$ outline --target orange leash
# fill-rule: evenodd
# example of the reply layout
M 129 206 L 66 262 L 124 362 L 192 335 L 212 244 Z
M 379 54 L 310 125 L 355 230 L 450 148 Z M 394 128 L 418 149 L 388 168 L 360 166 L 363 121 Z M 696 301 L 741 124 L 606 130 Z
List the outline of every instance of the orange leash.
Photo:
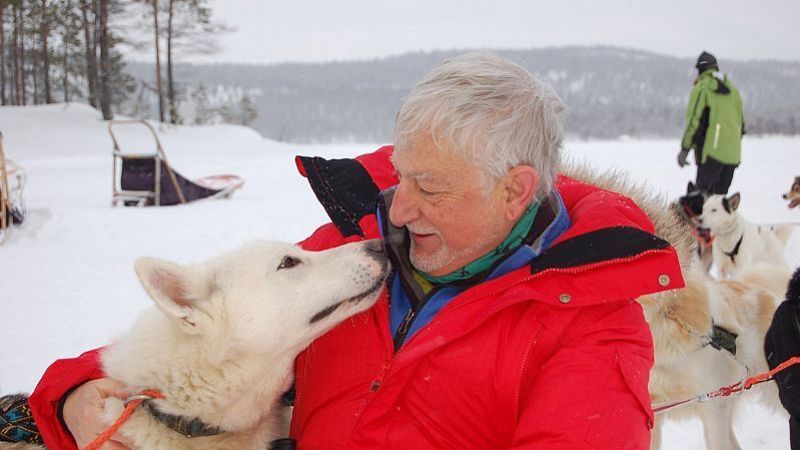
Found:
M 668 404 L 653 407 L 653 411 L 657 413 L 680 405 L 696 401 L 705 401 L 716 398 L 728 396 L 734 393 L 746 390 L 757 384 L 771 380 L 774 375 L 791 366 L 800 363 L 800 356 L 793 356 L 769 371 L 749 378 L 742 382 L 732 384 L 718 389 L 709 393 L 699 395 L 693 398 L 688 399 Z
M 97 450 L 111 438 L 131 416 L 136 408 L 144 401 L 150 399 L 163 399 L 164 395 L 160 391 L 154 390 L 146 390 L 126 400 L 125 405 L 125 409 L 118 419 L 105 431 L 97 436 L 91 443 L 86 446 L 83 450 Z

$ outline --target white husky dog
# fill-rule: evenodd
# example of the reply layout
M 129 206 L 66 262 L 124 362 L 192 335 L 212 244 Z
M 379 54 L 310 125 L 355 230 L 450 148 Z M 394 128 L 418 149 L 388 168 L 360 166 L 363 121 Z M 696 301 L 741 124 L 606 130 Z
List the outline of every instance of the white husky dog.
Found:
M 145 312 L 122 339 L 109 347 L 102 355 L 102 366 L 108 376 L 120 380 L 134 390 L 159 390 L 165 398 L 150 400 L 138 408 L 119 431 L 140 449 L 264 450 L 276 435 L 281 407 L 279 399 L 291 385 L 295 358 L 310 342 L 347 318 L 370 308 L 382 291 L 388 267 L 380 241 L 372 240 L 343 246 L 323 252 L 309 252 L 292 245 L 273 242 L 255 242 L 198 265 L 184 266 L 152 258 L 141 258 L 135 262 L 136 272 L 145 290 L 157 306 Z M 165 425 L 179 421 L 200 424 L 201 436 L 187 437 Z M 106 419 L 111 424 L 123 411 L 123 400 L 109 398 L 105 405 Z
M 703 226 L 709 228 L 714 236 L 713 259 L 721 277 L 727 278 L 732 276 L 743 268 L 750 266 L 756 261 L 760 261 L 789 269 L 783 255 L 785 245 L 792 231 L 790 227 L 784 225 L 775 227 L 771 227 L 754 224 L 744 219 L 737 211 L 740 201 L 740 194 L 736 193 L 729 197 L 721 195 L 712 195 L 704 202 L 703 211 L 699 219 Z

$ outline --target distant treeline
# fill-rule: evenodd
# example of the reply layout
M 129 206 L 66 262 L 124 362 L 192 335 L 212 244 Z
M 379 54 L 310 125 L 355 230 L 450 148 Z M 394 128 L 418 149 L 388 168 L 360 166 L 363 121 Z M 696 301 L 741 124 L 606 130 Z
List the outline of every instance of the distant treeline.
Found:
M 310 64 L 244 65 L 219 64 L 201 65 L 175 65 L 175 72 L 184 89 L 198 86 L 224 93 L 233 90 L 247 93 L 256 105 L 258 116 L 250 125 L 267 137 L 294 142 L 389 141 L 395 115 L 402 98 L 427 71 L 446 57 L 459 52 L 409 53 L 380 60 Z M 694 60 L 614 47 L 565 47 L 497 52 L 517 61 L 554 86 L 569 107 L 568 134 L 581 138 L 616 138 L 622 136 L 678 138 L 682 130 L 686 104 L 695 75 Z M 800 134 L 800 62 L 757 61 L 751 62 L 729 61 L 718 55 L 722 72 L 727 73 L 741 92 L 745 102 L 747 129 L 750 134 Z M 146 78 L 152 71 L 150 64 L 130 63 L 127 70 L 136 77 Z
M 180 58 L 215 51 L 215 38 L 227 28 L 212 21 L 209 0 L 0 0 L 0 103 L 7 106 L 82 100 L 101 110 L 107 120 L 117 113 L 175 123 L 197 124 L 222 122 L 248 124 L 269 138 L 298 142 L 390 141 L 394 117 L 404 95 L 431 68 L 457 51 L 418 53 L 367 61 L 307 64 L 245 65 L 221 64 L 193 65 L 175 63 Z M 693 60 L 613 47 L 566 47 L 496 52 L 516 60 L 553 85 L 569 107 L 568 134 L 582 138 L 613 138 L 624 136 L 677 138 L 682 130 L 685 105 L 695 75 Z M 720 57 L 720 66 L 742 93 L 745 103 L 747 131 L 752 134 L 800 134 L 800 62 L 757 61 L 753 62 L 728 61 Z M 124 51 L 133 48 L 151 53 L 153 62 L 129 62 Z

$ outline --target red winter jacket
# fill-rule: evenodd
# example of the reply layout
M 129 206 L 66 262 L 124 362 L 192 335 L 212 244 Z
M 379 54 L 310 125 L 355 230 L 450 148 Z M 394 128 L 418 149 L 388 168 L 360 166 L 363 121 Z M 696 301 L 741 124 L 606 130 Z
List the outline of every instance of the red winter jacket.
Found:
M 633 299 L 644 294 L 683 286 L 676 253 L 666 242 L 651 235 L 654 226 L 630 199 L 562 176 L 557 184 L 573 224 L 550 248 L 528 266 L 471 288 L 456 297 L 395 354 L 389 327 L 388 300 L 385 293 L 375 307 L 348 320 L 315 341 L 297 358 L 296 375 L 297 394 L 291 432 L 301 450 L 330 449 L 647 449 L 653 419 L 647 388 L 653 356 L 652 339 L 641 309 Z M 355 160 L 298 159 L 298 166 L 335 222 L 322 227 L 302 244 L 305 249 L 320 250 L 380 234 L 372 211 L 375 203 L 362 200 L 397 182 L 388 158 L 392 148 L 388 147 Z M 76 448 L 55 417 L 58 400 L 75 383 L 98 376 L 96 353 L 54 363 L 31 396 L 31 406 L 45 442 L 53 448 Z

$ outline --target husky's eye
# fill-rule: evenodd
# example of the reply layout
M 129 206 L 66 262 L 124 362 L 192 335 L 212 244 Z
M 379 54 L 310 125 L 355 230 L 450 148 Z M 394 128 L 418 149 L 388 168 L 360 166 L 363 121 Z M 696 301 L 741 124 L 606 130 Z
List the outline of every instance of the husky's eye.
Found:
M 287 269 L 297 266 L 302 262 L 298 259 L 294 258 L 290 256 L 285 256 L 276 270 Z

